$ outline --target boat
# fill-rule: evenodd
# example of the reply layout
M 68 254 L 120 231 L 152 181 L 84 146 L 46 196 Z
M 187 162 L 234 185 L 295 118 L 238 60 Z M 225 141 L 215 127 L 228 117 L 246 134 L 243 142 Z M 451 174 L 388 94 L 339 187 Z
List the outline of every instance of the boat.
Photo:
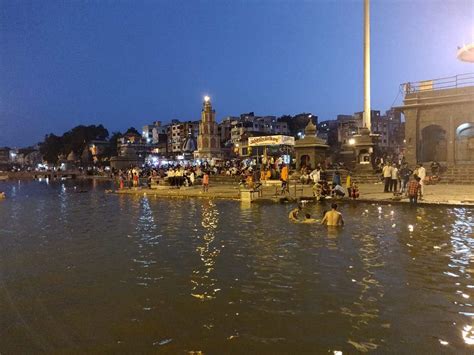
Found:
M 0 175 L 0 181 L 4 181 L 8 180 L 8 175 Z

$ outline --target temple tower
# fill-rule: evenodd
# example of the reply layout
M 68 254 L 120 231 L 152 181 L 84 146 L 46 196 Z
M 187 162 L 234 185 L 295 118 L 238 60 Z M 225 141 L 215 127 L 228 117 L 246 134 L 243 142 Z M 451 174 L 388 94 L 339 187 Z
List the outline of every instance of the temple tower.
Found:
M 222 154 L 220 144 L 220 138 L 218 132 L 218 126 L 215 120 L 215 110 L 213 110 L 211 105 L 210 98 L 206 96 L 203 103 L 203 108 L 201 112 L 201 120 L 199 124 L 199 133 L 197 142 L 198 144 L 198 149 L 196 154 L 196 158 L 205 158 L 209 159 L 222 157 Z

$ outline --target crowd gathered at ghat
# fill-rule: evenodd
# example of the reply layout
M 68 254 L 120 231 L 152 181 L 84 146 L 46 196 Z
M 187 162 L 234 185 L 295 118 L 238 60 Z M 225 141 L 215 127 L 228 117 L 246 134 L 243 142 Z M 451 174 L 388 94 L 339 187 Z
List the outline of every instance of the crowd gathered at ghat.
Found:
M 200 162 L 193 161 L 181 162 L 170 162 L 157 166 L 132 167 L 124 170 L 112 171 L 112 175 L 117 184 L 118 189 L 161 188 L 177 189 L 189 187 L 201 187 L 203 192 L 207 192 L 213 179 L 223 177 L 242 188 L 258 190 L 270 183 L 276 187 L 275 194 L 282 195 L 289 194 L 289 183 L 311 186 L 312 195 L 317 200 L 349 198 L 358 199 L 361 193 L 359 183 L 350 170 L 344 168 L 343 164 L 318 164 L 315 168 L 304 166 L 298 170 L 289 164 L 285 163 L 283 158 L 264 157 L 258 161 L 255 159 Z M 415 204 L 423 198 L 425 183 L 429 183 L 436 179 L 440 164 L 433 163 L 431 167 L 431 175 L 428 176 L 425 168 L 421 163 L 411 169 L 402 159 L 398 161 L 379 159 L 375 166 L 375 170 L 379 177 L 383 187 L 383 192 L 393 194 L 393 199 L 401 199 L 407 196 L 411 204 Z

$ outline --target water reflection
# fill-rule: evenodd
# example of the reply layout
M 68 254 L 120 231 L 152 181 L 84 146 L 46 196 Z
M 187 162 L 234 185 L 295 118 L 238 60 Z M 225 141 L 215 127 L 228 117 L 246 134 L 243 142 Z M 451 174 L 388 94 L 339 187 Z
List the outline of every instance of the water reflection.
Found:
M 350 353 L 370 351 L 377 353 L 470 353 L 474 349 L 473 296 L 473 209 L 417 207 L 358 204 L 341 204 L 340 208 L 347 223 L 344 228 L 328 229 L 319 225 L 288 223 L 288 212 L 294 205 L 244 205 L 228 201 L 167 199 L 145 196 L 126 196 L 101 193 L 99 184 L 96 192 L 84 183 L 87 194 L 73 194 L 72 182 L 6 184 L 9 197 L 0 206 L 0 236 L 0 337 L 4 353 L 33 352 L 77 352 L 152 353 L 159 349 L 171 354 L 199 349 L 206 353 Z M 329 205 L 309 204 L 305 208 L 317 219 Z M 7 298 L 13 299 L 25 323 L 19 321 Z M 44 340 L 48 348 L 31 340 L 33 335 Z
M 451 225 L 452 231 L 450 240 L 452 248 L 450 255 L 450 261 L 448 265 L 453 271 L 445 272 L 445 274 L 454 278 L 455 287 L 458 300 L 453 302 L 461 308 L 459 314 L 467 317 L 467 323 L 462 327 L 461 332 L 464 342 L 469 345 L 474 345 L 474 332 L 473 328 L 474 320 L 474 309 L 471 301 L 470 301 L 472 289 L 474 283 L 472 279 L 474 271 L 470 263 L 474 261 L 472 251 L 474 247 L 473 228 L 473 219 L 466 209 L 454 208 L 451 213 L 453 217 L 453 221 Z M 443 244 L 438 248 L 443 248 Z
M 385 235 L 372 233 L 361 234 L 354 235 L 354 239 L 358 244 L 357 248 L 360 265 L 350 266 L 348 272 L 354 285 L 358 288 L 358 295 L 350 307 L 345 308 L 341 308 L 341 313 L 349 317 L 352 329 L 349 335 L 348 343 L 361 352 L 365 352 L 376 349 L 382 344 L 383 340 L 382 333 L 379 327 L 386 328 L 390 328 L 390 323 L 380 323 L 379 319 L 380 315 L 380 303 L 384 296 L 384 291 L 383 286 L 377 276 L 378 271 L 385 267 L 384 256 L 384 239 Z M 393 211 L 387 214 L 389 208 L 378 206 L 376 210 L 379 218 L 384 218 L 387 225 L 393 225 L 395 218 Z
M 137 250 L 138 256 L 133 258 L 133 262 L 136 264 L 137 270 L 137 284 L 141 286 L 147 287 L 155 281 L 149 274 L 148 268 L 152 265 L 156 263 L 154 252 L 152 247 L 159 244 L 161 235 L 155 233 L 157 228 L 150 205 L 149 200 L 145 195 L 138 201 L 140 214 L 139 215 L 134 240 L 138 248 Z
M 201 225 L 204 230 L 204 234 L 198 237 L 199 242 L 196 250 L 198 253 L 202 264 L 192 272 L 191 281 L 192 285 L 191 296 L 203 300 L 207 300 L 214 299 L 220 290 L 221 289 L 216 286 L 217 282 L 214 271 L 216 259 L 220 252 L 220 248 L 215 241 L 217 228 L 219 221 L 218 217 L 219 213 L 214 202 L 209 199 L 202 202 L 201 221 Z

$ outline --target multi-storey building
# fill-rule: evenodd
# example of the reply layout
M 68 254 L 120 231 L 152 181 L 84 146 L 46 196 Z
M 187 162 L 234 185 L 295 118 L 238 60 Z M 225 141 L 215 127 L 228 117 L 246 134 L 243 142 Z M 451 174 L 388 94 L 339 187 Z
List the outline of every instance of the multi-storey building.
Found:
M 221 146 L 222 147 L 224 147 L 230 145 L 232 141 L 231 128 L 232 130 L 232 122 L 236 121 L 240 118 L 232 116 L 228 116 L 223 119 L 218 125 L 218 131 L 220 136 Z
M 374 110 L 371 111 L 371 133 L 379 135 L 378 142 L 378 147 L 386 151 L 391 151 L 398 152 L 403 144 L 404 134 L 404 125 L 401 119 L 401 113 L 391 109 L 386 111 L 385 115 L 381 115 L 380 111 Z M 357 120 L 359 127 L 362 127 L 362 120 L 363 112 L 358 112 L 353 115 Z
M 236 144 L 241 141 L 244 136 L 263 135 L 285 135 L 289 134 L 288 126 L 287 122 L 279 122 L 275 116 L 255 116 L 253 112 L 246 114 L 242 114 L 239 119 L 231 121 L 231 139 L 232 143 Z
M 162 125 L 161 121 L 154 121 L 152 124 L 143 126 L 142 131 L 142 135 L 146 142 L 156 144 L 160 142 L 160 135 L 167 134 L 167 127 L 166 125 Z
M 333 148 L 337 145 L 338 141 L 338 125 L 337 120 L 324 120 L 326 121 L 322 121 L 317 124 L 317 136 L 325 140 L 330 147 Z
M 0 164 L 6 164 L 10 163 L 10 153 L 11 149 L 7 147 L 4 147 L 0 148 Z
M 199 121 L 188 121 L 182 122 L 178 120 L 173 120 L 167 127 L 167 135 L 168 153 L 172 155 L 181 155 L 183 146 L 183 145 L 190 132 L 193 137 L 197 137 L 199 133 Z

